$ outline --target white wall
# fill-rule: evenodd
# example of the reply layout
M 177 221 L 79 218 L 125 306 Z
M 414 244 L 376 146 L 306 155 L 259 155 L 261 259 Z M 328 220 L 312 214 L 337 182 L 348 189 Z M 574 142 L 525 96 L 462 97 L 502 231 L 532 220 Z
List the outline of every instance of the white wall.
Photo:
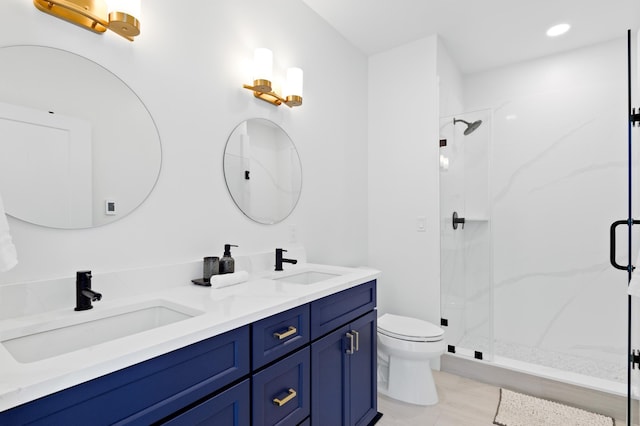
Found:
M 449 54 L 445 44 L 442 39 L 438 38 L 437 53 L 437 69 L 439 88 L 438 96 L 439 104 L 439 117 L 448 116 L 461 113 L 465 111 L 463 103 L 464 101 L 463 76 L 455 62 Z
M 378 302 L 380 311 L 412 316 L 439 324 L 439 258 L 438 197 L 438 102 L 436 69 L 437 37 L 431 36 L 369 57 L 369 115 L 368 119 L 369 143 L 369 253 L 370 265 L 383 271 L 378 288 Z M 425 217 L 426 232 L 417 232 L 417 217 Z
M 0 45 L 36 44 L 60 48 L 82 55 L 106 67 L 131 87 L 145 103 L 159 128 L 163 152 L 162 170 L 156 188 L 142 206 L 122 220 L 96 229 L 68 231 L 44 228 L 8 218 L 20 261 L 16 268 L 0 276 L 0 283 L 73 275 L 76 270 L 88 268 L 100 272 L 140 266 L 177 263 L 211 255 L 221 255 L 224 243 L 240 244 L 237 254 L 290 245 L 290 226 L 296 225 L 296 240 L 306 246 L 310 261 L 343 265 L 361 265 L 367 262 L 367 59 L 301 2 L 274 0 L 267 6 L 259 0 L 225 1 L 192 0 L 186 8 L 171 0 L 143 2 L 142 33 L 133 44 L 113 34 L 97 35 L 39 12 L 28 0 L 3 0 L 0 4 Z M 252 222 L 241 213 L 228 195 L 222 172 L 222 156 L 227 137 L 238 123 L 250 117 L 269 118 L 282 126 L 296 143 L 303 165 L 303 193 L 296 211 L 283 223 L 268 227 Z M 277 108 L 256 99 L 240 86 L 251 81 L 246 68 L 255 48 L 266 46 L 274 51 L 274 74 L 282 75 L 287 66 L 299 65 L 305 72 L 304 105 L 296 109 Z

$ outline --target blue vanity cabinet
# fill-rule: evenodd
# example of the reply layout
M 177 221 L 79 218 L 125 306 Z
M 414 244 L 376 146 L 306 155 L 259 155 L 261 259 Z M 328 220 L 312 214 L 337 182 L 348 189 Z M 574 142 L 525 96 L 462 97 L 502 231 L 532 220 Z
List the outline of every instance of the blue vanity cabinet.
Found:
M 311 383 L 310 350 L 308 346 L 301 350 L 252 375 L 252 426 L 291 425 L 297 425 L 310 415 L 311 403 Z
M 376 284 L 374 280 L 254 322 L 233 330 L 13 408 L 0 413 L 0 425 L 137 425 L 164 424 L 174 426 L 201 424 L 232 426 L 310 426 L 367 425 L 377 415 L 376 383 Z

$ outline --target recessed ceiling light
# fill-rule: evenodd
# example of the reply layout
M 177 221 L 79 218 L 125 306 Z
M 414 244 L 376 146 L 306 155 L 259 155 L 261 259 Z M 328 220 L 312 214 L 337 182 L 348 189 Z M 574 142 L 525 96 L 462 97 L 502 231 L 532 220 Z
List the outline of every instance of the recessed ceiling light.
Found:
M 550 37 L 555 37 L 566 33 L 571 28 L 569 24 L 565 23 L 563 23 L 553 26 L 547 30 L 546 34 Z

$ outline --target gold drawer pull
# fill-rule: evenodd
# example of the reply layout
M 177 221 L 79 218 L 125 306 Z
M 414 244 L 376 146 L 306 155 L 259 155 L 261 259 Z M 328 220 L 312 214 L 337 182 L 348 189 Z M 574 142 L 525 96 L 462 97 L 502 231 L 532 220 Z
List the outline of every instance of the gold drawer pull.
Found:
M 297 331 L 296 327 L 292 326 L 289 326 L 288 330 L 286 332 L 280 333 L 273 333 L 274 337 L 276 337 L 280 340 L 282 340 L 297 333 Z
M 293 389 L 292 388 L 288 389 L 289 394 L 284 398 L 281 400 L 277 398 L 273 398 L 273 403 L 278 406 L 282 406 L 284 405 L 297 396 L 297 392 Z

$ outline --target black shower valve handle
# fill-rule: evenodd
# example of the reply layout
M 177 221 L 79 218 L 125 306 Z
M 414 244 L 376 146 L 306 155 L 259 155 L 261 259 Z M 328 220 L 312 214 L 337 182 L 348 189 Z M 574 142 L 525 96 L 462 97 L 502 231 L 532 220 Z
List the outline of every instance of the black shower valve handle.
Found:
M 464 229 L 464 225 L 466 221 L 464 217 L 459 217 L 457 212 L 455 211 L 454 210 L 452 217 L 452 225 L 454 230 L 457 230 L 459 224 L 461 225 L 461 229 Z

